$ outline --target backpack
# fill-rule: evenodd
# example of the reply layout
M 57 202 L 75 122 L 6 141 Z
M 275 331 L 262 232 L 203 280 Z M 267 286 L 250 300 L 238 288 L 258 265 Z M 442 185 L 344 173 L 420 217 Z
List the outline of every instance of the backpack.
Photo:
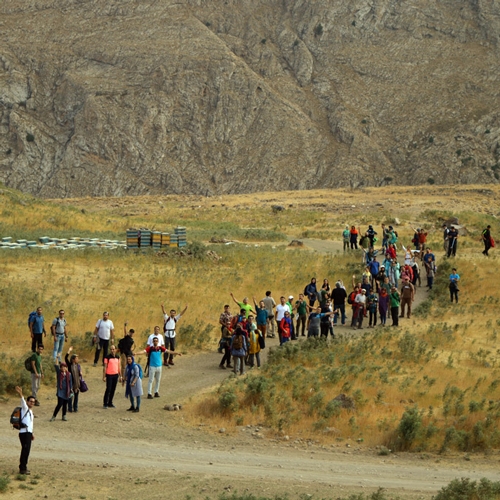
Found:
M 233 339 L 232 348 L 236 350 L 242 349 L 243 347 L 243 335 L 241 334 L 239 335 L 235 335 Z
M 25 424 L 21 423 L 22 419 L 22 407 L 17 406 L 13 411 L 10 418 L 10 424 L 12 424 L 13 428 L 18 430 L 27 427 Z
M 28 326 L 30 329 L 30 324 L 35 322 L 35 318 L 37 316 L 37 312 L 36 311 L 32 311 L 29 315 L 28 322 Z
M 350 293 L 347 300 L 348 302 L 348 304 L 353 304 L 355 300 L 356 295 L 356 291 L 355 293 L 354 291 Z
M 163 330 L 164 334 L 167 331 L 166 326 L 167 322 L 171 319 L 173 319 L 176 324 L 177 320 L 174 316 L 174 318 L 171 318 L 170 315 L 167 319 L 167 320 L 164 321 Z
M 31 373 L 34 373 L 32 365 L 32 356 L 27 357 L 24 362 L 25 369 Z

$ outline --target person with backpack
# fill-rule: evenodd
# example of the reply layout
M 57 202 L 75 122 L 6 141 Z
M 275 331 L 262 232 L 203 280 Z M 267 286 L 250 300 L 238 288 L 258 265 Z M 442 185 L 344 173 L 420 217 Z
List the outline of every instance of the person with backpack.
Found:
M 108 351 L 110 342 L 114 344 L 114 326 L 113 322 L 109 318 L 109 313 L 105 311 L 102 319 L 98 320 L 94 332 L 93 340 L 96 347 L 96 351 L 93 366 L 96 367 L 99 360 L 101 349 L 103 352 L 103 364 L 104 362 L 104 358 L 108 355 Z
M 455 226 L 451 226 L 451 229 L 449 230 L 448 237 L 449 242 L 448 246 L 447 257 L 450 258 L 451 256 L 455 257 L 456 255 L 457 248 L 458 244 L 458 238 L 459 234 L 457 229 Z
M 235 329 L 231 339 L 230 350 L 231 348 L 231 354 L 233 358 L 233 367 L 235 375 L 239 374 L 244 375 L 245 371 L 244 359 L 248 350 L 247 343 L 244 333 L 239 324 Z
M 249 327 L 248 338 L 248 365 L 252 369 L 255 365 L 255 360 L 257 364 L 257 368 L 260 368 L 261 364 L 260 358 L 261 344 L 260 338 L 263 338 L 261 332 L 253 322 L 251 322 Z M 249 316 L 249 321 L 253 317 Z
M 53 320 L 51 327 L 51 332 L 53 336 L 54 345 L 53 354 L 53 363 L 60 362 L 64 345 L 65 340 L 68 341 L 67 330 L 67 325 L 66 320 L 64 316 L 66 312 L 63 310 L 59 310 L 59 316 Z
M 187 303 L 184 309 L 180 314 L 176 314 L 176 309 L 171 309 L 169 314 L 167 315 L 163 304 L 161 304 L 162 311 L 164 316 L 164 328 L 165 346 L 168 351 L 175 351 L 176 345 L 176 325 L 180 318 L 184 315 L 188 307 Z M 167 366 L 174 366 L 173 358 L 173 354 L 168 355 L 168 353 L 165 353 L 164 358 L 164 364 Z
M 308 298 L 310 307 L 313 307 L 316 301 L 318 296 L 316 282 L 316 278 L 313 277 L 308 285 L 305 286 L 304 291 L 304 295 Z
M 492 248 L 491 226 L 487 225 L 486 230 L 485 228 L 482 232 L 482 240 L 484 244 L 484 248 L 483 255 L 488 256 L 489 249 Z
M 35 399 L 35 406 L 40 406 L 40 402 L 38 401 L 37 396 L 40 386 L 41 380 L 44 376 L 42 364 L 42 354 L 44 350 L 44 345 L 38 345 L 36 352 L 32 353 L 30 360 L 31 370 L 31 384 L 32 394 Z
M 73 350 L 73 346 L 70 346 L 66 355 L 65 356 L 65 361 L 67 365 L 72 378 L 73 394 L 74 394 L 73 398 L 70 398 L 68 402 L 68 412 L 78 412 L 78 407 L 80 390 L 82 385 L 83 378 L 80 364 L 79 363 L 79 358 L 77 354 L 71 354 Z
M 116 347 L 111 344 L 110 350 L 111 352 L 103 359 L 103 381 L 106 382 L 106 387 L 103 400 L 103 409 L 114 408 L 113 400 L 117 384 L 119 380 L 123 380 L 123 372 L 121 368 L 120 358 L 116 352 Z
M 65 362 L 54 365 L 56 372 L 56 393 L 58 401 L 50 421 L 50 422 L 54 422 L 60 409 L 62 408 L 62 420 L 67 421 L 66 415 L 68 402 L 73 396 L 73 392 L 72 377 Z
M 358 249 L 358 240 L 359 232 L 354 225 L 352 225 L 350 231 L 350 248 L 351 250 L 356 249 Z
M 183 354 L 167 350 L 165 347 L 159 345 L 159 337 L 153 337 L 153 346 L 148 346 L 144 351 L 148 356 L 148 371 L 149 375 L 148 386 L 148 394 L 147 399 L 153 399 L 152 389 L 153 391 L 153 383 L 155 384 L 154 391 L 154 398 L 160 398 L 159 391 L 162 373 L 162 362 L 163 354 L 166 353 L 181 356 Z
M 135 363 L 134 356 L 130 355 L 127 358 L 127 365 L 124 377 L 122 377 L 122 386 L 126 384 L 125 397 L 130 399 L 131 405 L 127 411 L 140 412 L 141 398 L 143 394 L 142 381 L 142 370 L 139 364 Z
M 32 441 L 35 439 L 33 431 L 34 417 L 32 409 L 35 404 L 36 398 L 32 394 L 25 401 L 21 387 L 16 386 L 15 389 L 21 399 L 21 409 L 19 427 L 19 438 L 21 445 L 21 450 L 19 468 L 19 473 L 23 475 L 29 475 L 30 473 L 27 467 L 31 448 Z
M 32 342 L 31 348 L 32 352 L 36 352 L 37 346 L 43 345 L 43 337 L 46 336 L 46 333 L 44 325 L 44 318 L 42 314 L 42 308 L 38 307 L 36 311 L 31 313 L 28 321 Z

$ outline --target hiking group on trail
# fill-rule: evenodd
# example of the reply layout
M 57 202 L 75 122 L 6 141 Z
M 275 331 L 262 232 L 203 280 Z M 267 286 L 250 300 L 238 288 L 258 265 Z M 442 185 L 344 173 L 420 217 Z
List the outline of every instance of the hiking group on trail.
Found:
M 406 246 L 399 244 L 397 231 L 391 226 L 381 225 L 381 247 L 376 249 L 378 233 L 371 224 L 363 234 L 358 227 L 346 225 L 342 234 L 344 253 L 360 248 L 363 268 L 360 275 L 352 275 L 352 287 L 349 292 L 340 278 L 332 287 L 326 277 L 320 285 L 313 276 L 295 301 L 293 295 L 282 295 L 277 303 L 269 289 L 261 300 L 245 297 L 240 301 L 230 292 L 231 299 L 238 306 L 238 312 L 233 315 L 227 303 L 219 317 L 220 331 L 219 352 L 223 355 L 218 366 L 222 369 L 232 368 L 235 375 L 245 374 L 245 367 L 261 368 L 261 350 L 266 348 L 266 339 L 277 339 L 280 346 L 303 337 L 328 339 L 335 338 L 334 326 L 340 325 L 362 330 L 366 318 L 369 328 L 386 327 L 388 316 L 393 320 L 391 326 L 399 326 L 399 319 L 411 317 L 417 288 L 422 286 L 421 274 L 425 273 L 427 290 L 432 290 L 437 269 L 435 255 L 427 245 L 427 232 L 420 228 L 415 229 L 411 243 Z M 102 379 L 105 384 L 102 409 L 115 409 L 114 397 L 118 383 L 121 382 L 125 397 L 131 401 L 128 410 L 135 413 L 140 411 L 143 394 L 143 369 L 135 359 L 136 354 L 147 354 L 145 371 L 149 376 L 146 399 L 160 398 L 162 367 L 174 367 L 174 356 L 182 356 L 176 351 L 177 325 L 188 309 L 187 305 L 178 315 L 174 308 L 167 312 L 162 303 L 163 333 L 158 325 L 147 339 L 145 348 L 138 349 L 134 340 L 135 329 L 127 329 L 129 322 L 124 322 L 123 337 L 115 344 L 115 327 L 106 310 L 96 324 L 92 338 L 95 353 L 93 366 L 97 367 L 102 354 Z M 29 474 L 27 467 L 33 436 L 33 406 L 40 406 L 38 394 L 44 373 L 42 358 L 46 333 L 42 307 L 38 308 L 29 315 L 28 323 L 33 354 L 24 362 L 31 375 L 31 394 L 25 401 L 21 388 L 16 387 L 22 403 L 11 416 L 11 422 L 19 431 L 21 450 L 19 469 L 21 474 Z M 68 339 L 68 328 L 64 310 L 60 309 L 50 328 L 54 343 L 52 358 L 55 367 L 57 404 L 50 419 L 53 423 L 61 409 L 63 421 L 67 421 L 67 413 L 79 412 L 80 394 L 88 390 L 78 358 L 71 345 L 62 361 L 63 346 Z M 444 248 L 446 257 L 455 257 L 458 246 L 458 232 L 456 228 L 444 226 Z M 458 302 L 460 276 L 454 267 L 449 277 L 450 302 Z M 489 224 L 481 235 L 485 257 L 494 244 Z M 348 322 L 347 309 L 350 305 L 352 314 Z M 403 259 L 401 264 L 398 259 L 398 251 Z

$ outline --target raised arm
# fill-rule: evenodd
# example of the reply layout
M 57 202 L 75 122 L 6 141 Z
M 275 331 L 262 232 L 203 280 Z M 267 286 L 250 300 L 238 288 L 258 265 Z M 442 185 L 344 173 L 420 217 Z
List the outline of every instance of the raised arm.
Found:
M 233 300 L 238 306 L 239 308 L 239 303 L 235 298 L 232 292 L 230 294 Z
M 165 315 L 166 314 L 166 310 L 165 309 L 164 304 L 161 304 L 162 313 Z
M 188 308 L 188 307 L 187 303 L 185 307 L 183 310 L 180 314 L 182 316 L 184 315 Z

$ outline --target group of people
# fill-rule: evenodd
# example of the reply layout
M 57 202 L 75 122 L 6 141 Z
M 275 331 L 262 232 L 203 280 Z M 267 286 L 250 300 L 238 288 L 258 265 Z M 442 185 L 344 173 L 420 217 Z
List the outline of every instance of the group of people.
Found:
M 260 351 L 265 348 L 266 338 L 278 337 L 280 346 L 301 337 L 334 337 L 334 325 L 347 325 L 347 308 L 351 306 L 352 314 L 350 326 L 360 330 L 366 317 L 369 327 L 385 326 L 390 314 L 393 326 L 399 326 L 399 318 L 411 317 L 417 284 L 421 286 L 420 264 L 424 268 L 428 289 L 432 289 L 436 267 L 435 255 L 427 245 L 427 232 L 420 228 L 415 229 L 412 241 L 407 247 L 398 244 L 398 232 L 392 226 L 381 225 L 381 248 L 375 250 L 378 233 L 371 224 L 362 235 L 359 228 L 347 225 L 342 234 L 344 251 L 358 249 L 358 242 L 363 251 L 364 270 L 358 280 L 355 274 L 352 278 L 352 290 L 348 291 L 341 279 L 331 287 L 328 278 L 319 286 L 313 277 L 295 301 L 293 295 L 281 296 L 277 303 L 269 290 L 262 299 L 251 304 L 247 296 L 241 301 L 230 295 L 239 310 L 233 315 L 227 303 L 219 318 L 221 333 L 219 350 L 223 355 L 219 365 L 221 369 L 233 369 L 235 374 L 245 374 L 245 366 L 261 368 Z M 128 411 L 139 412 L 141 404 L 143 369 L 135 360 L 136 347 L 133 338 L 135 332 L 124 324 L 124 336 L 115 346 L 115 329 L 107 311 L 95 325 L 93 341 L 95 347 L 94 368 L 98 365 L 102 353 L 103 380 L 106 384 L 103 400 L 103 409 L 115 408 L 113 401 L 118 381 L 125 387 L 125 396 L 130 399 L 131 406 Z M 50 327 L 53 342 L 52 359 L 55 365 L 57 404 L 50 420 L 54 421 L 61 409 L 63 422 L 67 420 L 67 412 L 79 412 L 79 394 L 87 389 L 77 355 L 71 346 L 62 362 L 63 347 L 68 335 L 64 309 L 60 310 Z M 20 462 L 20 473 L 29 474 L 27 467 L 33 433 L 33 406 L 39 406 L 38 394 L 41 380 L 44 376 L 42 358 L 46 333 L 42 308 L 30 314 L 29 325 L 33 353 L 31 358 L 32 394 L 25 400 L 19 386 L 15 389 L 21 397 L 21 427 L 19 435 L 22 447 Z M 173 367 L 176 353 L 176 324 L 186 312 L 188 306 L 179 314 L 173 309 L 167 313 L 162 303 L 163 331 L 156 325 L 143 352 L 148 355 L 146 369 L 149 375 L 147 399 L 158 398 L 163 366 Z M 444 249 L 447 257 L 456 256 L 458 232 L 455 227 L 444 227 Z M 460 277 L 454 267 L 449 278 L 450 300 L 457 302 Z M 481 234 L 486 257 L 494 244 L 489 224 Z M 403 264 L 398 261 L 399 246 L 403 254 Z M 379 254 L 384 258 L 379 263 Z
M 94 331 L 92 342 L 96 350 L 93 367 L 97 366 L 102 353 L 103 380 L 106 384 L 103 399 L 103 409 L 115 408 L 113 401 L 118 381 L 125 387 L 125 397 L 129 398 L 131 405 L 128 411 L 139 412 L 141 407 L 143 368 L 135 361 L 136 347 L 133 337 L 135 333 L 134 329 L 127 329 L 128 323 L 124 322 L 124 335 L 115 346 L 115 328 L 106 310 L 97 322 Z M 68 337 L 65 310 L 60 310 L 57 317 L 51 322 L 51 331 L 54 345 L 52 357 L 56 373 L 56 389 L 57 403 L 50 419 L 53 423 L 61 410 L 62 420 L 67 422 L 67 413 L 75 413 L 79 411 L 79 396 L 81 392 L 86 392 L 88 388 L 83 376 L 78 354 L 74 353 L 71 345 L 62 361 L 63 346 Z M 45 321 L 42 308 L 38 307 L 30 316 L 28 322 L 32 343 L 32 354 L 29 359 L 31 371 L 31 395 L 25 400 L 20 386 L 15 388 L 21 398 L 21 410 L 19 436 L 21 443 L 21 453 L 19 469 L 21 474 L 31 474 L 27 467 L 33 437 L 33 406 L 40 406 L 38 395 L 41 380 L 44 376 L 42 357 L 44 351 Z M 182 356 L 176 349 L 176 324 L 187 310 L 188 306 L 179 314 L 173 309 L 167 313 L 162 303 L 163 323 L 163 333 L 158 325 L 154 327 L 154 333 L 150 335 L 144 348 L 139 351 L 147 355 L 146 370 L 149 376 L 147 399 L 160 398 L 159 392 L 163 366 L 172 367 L 174 356 Z

